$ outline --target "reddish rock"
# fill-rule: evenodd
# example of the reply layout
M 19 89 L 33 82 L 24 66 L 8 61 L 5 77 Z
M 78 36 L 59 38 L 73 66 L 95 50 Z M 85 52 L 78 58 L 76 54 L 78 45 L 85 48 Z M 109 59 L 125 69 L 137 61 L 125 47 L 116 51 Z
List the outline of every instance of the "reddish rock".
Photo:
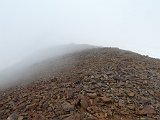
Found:
M 76 113 L 78 114 L 74 114 L 68 117 L 63 119 L 64 120 L 81 120 L 80 114 Z
M 96 98 L 97 96 L 97 94 L 95 93 L 87 93 L 88 97 L 92 99 Z
M 87 98 L 85 96 L 81 96 L 80 100 L 80 104 L 83 109 L 86 110 L 88 106 Z
M 128 108 L 131 110 L 135 110 L 135 105 L 133 104 L 129 104 L 131 105 L 127 105 L 127 109 Z
M 141 115 L 155 114 L 156 114 L 156 112 L 153 106 L 149 105 L 145 106 L 139 113 Z
M 66 99 L 72 99 L 74 95 L 73 90 L 67 90 L 66 93 Z
M 35 114 L 33 119 L 31 120 L 49 120 L 46 118 L 44 118 L 46 117 L 41 114 Z
M 122 100 L 119 100 L 118 105 L 120 107 L 124 107 L 125 105 L 124 100 L 120 99 Z
M 74 109 L 74 105 L 69 104 L 71 103 L 66 102 L 65 101 L 62 105 L 63 110 L 66 112 L 73 111 Z
M 108 97 L 104 96 L 105 97 L 101 97 L 101 100 L 105 103 L 111 103 L 112 101 L 112 99 Z
M 88 104 L 90 106 L 96 105 L 95 104 L 93 99 L 89 99 Z
M 18 119 L 31 120 L 46 120 L 44 119 L 55 120 L 62 119 L 69 120 L 138 120 L 139 118 L 152 119 L 159 119 L 160 117 L 159 112 L 160 108 L 159 103 L 160 105 L 160 77 L 158 77 L 160 72 L 160 60 L 154 59 L 136 54 L 127 51 L 123 51 L 116 48 L 98 48 L 96 49 L 88 50 L 67 56 L 61 58 L 57 58 L 55 63 L 51 60 L 47 66 L 47 63 L 41 66 L 41 68 L 35 71 L 36 73 L 35 75 L 33 70 L 33 73 L 31 77 L 21 79 L 34 79 L 33 83 L 22 86 L 18 86 L 14 88 L 10 88 L 0 92 L 0 120 L 5 120 L 10 115 L 11 115 L 9 119 L 15 116 L 11 114 L 15 112 L 24 117 L 18 117 Z M 39 113 L 38 115 L 34 115 L 35 111 Z M 60 65 L 63 69 L 59 69 Z M 54 77 L 51 76 L 56 76 L 56 80 Z M 38 73 L 39 70 L 42 73 Z M 118 78 L 114 77 L 118 75 Z M 154 105 L 154 108 L 150 105 Z M 28 75 L 27 71 L 25 74 Z M 56 69 L 54 72 L 54 67 Z
M 99 111 L 99 108 L 96 106 L 91 106 L 87 108 L 87 111 L 92 114 L 93 114 Z
M 101 112 L 99 113 L 97 113 L 95 114 L 98 119 L 99 120 L 105 120 L 105 113 Z

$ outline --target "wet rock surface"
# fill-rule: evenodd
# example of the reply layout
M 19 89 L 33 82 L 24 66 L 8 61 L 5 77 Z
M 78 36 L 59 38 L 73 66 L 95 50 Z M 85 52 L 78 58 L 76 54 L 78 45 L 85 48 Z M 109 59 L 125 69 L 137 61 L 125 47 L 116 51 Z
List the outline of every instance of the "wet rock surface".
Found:
M 43 73 L 38 73 L 40 80 L 36 78 L 34 81 L 29 84 L 7 89 L 0 92 L 0 120 L 69 120 L 136 120 L 160 120 L 160 60 L 151 58 L 134 53 L 117 49 L 118 48 L 96 48 L 94 49 L 88 50 L 66 56 L 73 60 L 75 64 L 72 64 L 67 68 L 56 71 L 50 71 L 47 76 L 49 77 L 44 77 Z M 46 70 L 44 74 L 47 74 Z

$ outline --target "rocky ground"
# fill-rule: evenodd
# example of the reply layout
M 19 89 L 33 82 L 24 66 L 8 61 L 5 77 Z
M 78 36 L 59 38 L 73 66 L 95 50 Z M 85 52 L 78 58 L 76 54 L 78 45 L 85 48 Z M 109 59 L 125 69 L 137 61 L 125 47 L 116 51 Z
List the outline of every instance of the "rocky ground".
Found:
M 46 77 L 45 78 L 42 71 L 38 74 L 38 78 L 33 75 L 34 81 L 29 84 L 25 85 L 20 85 L 16 87 L 7 89 L 0 92 L 0 120 L 71 120 L 160 120 L 160 60 L 151 58 L 127 51 L 125 51 L 115 48 L 95 48 L 93 49 L 87 50 L 77 53 L 71 54 L 65 57 L 72 59 L 72 62 L 70 61 L 64 64 L 64 69 L 60 69 L 56 71 L 45 72 Z M 54 66 L 50 66 L 51 69 Z M 69 63 L 73 64 L 68 65 Z

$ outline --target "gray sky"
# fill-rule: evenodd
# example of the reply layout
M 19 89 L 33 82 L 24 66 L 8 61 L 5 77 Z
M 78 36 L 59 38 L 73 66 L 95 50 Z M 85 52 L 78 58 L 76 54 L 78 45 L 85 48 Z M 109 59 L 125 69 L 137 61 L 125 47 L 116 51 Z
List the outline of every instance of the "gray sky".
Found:
M 0 0 L 0 66 L 0 70 L 20 60 L 24 57 L 30 54 L 34 51 L 55 45 L 73 43 L 82 43 L 105 46 L 111 46 L 134 51 L 139 53 L 146 54 L 150 56 L 160 58 L 159 48 L 160 44 L 160 0 Z

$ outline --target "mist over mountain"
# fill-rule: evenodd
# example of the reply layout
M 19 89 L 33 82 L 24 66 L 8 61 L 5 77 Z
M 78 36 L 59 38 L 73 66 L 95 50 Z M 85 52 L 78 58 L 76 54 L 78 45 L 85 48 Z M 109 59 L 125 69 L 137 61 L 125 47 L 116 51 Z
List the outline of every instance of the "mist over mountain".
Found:
M 160 60 L 129 51 L 117 48 L 92 46 L 88 45 L 68 45 L 42 51 L 32 62 L 28 61 L 28 64 L 19 66 L 19 63 L 9 69 L 8 78 L 4 79 L 4 83 L 5 88 L 0 91 L 0 119 L 4 120 L 8 118 L 9 119 L 20 120 L 18 119 L 27 120 L 55 120 L 59 119 L 64 120 L 102 120 L 109 119 L 118 120 L 122 119 L 126 120 L 141 119 L 160 119 L 160 98 Z M 13 81 L 8 81 L 8 85 L 5 85 L 7 79 Z M 17 65 L 16 70 L 14 67 Z M 32 61 L 32 58 L 28 59 Z M 25 61 L 21 62 L 25 64 Z
M 0 0 L 0 120 L 160 120 L 160 56 L 159 52 L 160 48 L 160 0 Z
M 43 50 L 40 50 L 23 59 L 21 62 L 16 63 L 16 64 L 9 67 L 4 70 L 0 71 L 0 87 L 7 86 L 11 86 L 9 85 L 15 84 L 15 82 L 21 81 L 25 81 L 27 76 L 32 74 L 32 72 L 37 72 L 37 71 L 42 69 L 47 66 L 49 67 L 49 61 L 50 63 L 50 64 L 54 64 L 54 61 L 60 57 L 62 57 L 62 56 L 76 52 L 82 51 L 87 49 L 96 48 L 96 46 L 89 45 L 85 44 L 69 44 L 67 45 L 63 45 L 51 47 Z M 60 63 L 63 64 L 63 62 Z

